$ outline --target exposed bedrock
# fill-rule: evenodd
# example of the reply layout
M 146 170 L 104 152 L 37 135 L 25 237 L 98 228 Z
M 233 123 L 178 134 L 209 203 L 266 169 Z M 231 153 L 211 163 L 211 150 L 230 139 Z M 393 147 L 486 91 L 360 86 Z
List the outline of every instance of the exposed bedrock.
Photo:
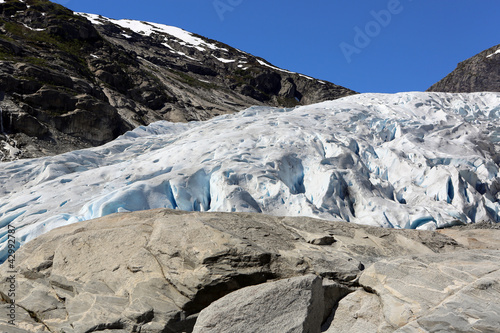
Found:
M 16 295 L 9 297 L 9 262 L 0 267 L 0 294 L 4 304 L 16 298 L 16 332 L 91 332 L 98 331 L 121 332 L 191 332 L 196 324 L 196 332 L 232 332 L 231 324 L 242 329 L 238 332 L 276 332 L 276 327 L 288 327 L 290 332 L 320 332 L 322 324 L 325 331 L 355 332 L 359 328 L 378 328 L 384 332 L 417 332 L 419 328 L 437 333 L 441 327 L 482 328 L 494 330 L 498 326 L 499 310 L 494 300 L 499 296 L 498 282 L 500 230 L 490 229 L 451 230 L 452 238 L 440 232 L 385 229 L 300 217 L 278 217 L 245 213 L 206 213 L 165 210 L 151 210 L 132 213 L 117 214 L 56 229 L 24 245 L 16 254 Z M 1 317 L 0 328 L 12 332 L 6 318 Z M 480 241 L 473 241 L 482 233 L 489 233 Z

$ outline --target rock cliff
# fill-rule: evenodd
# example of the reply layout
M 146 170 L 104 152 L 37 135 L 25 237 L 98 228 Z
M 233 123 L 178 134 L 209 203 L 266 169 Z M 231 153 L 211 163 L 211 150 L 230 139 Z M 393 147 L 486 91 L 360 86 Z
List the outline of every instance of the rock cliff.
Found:
M 5 316 L 0 316 L 0 330 L 7 332 L 192 332 L 259 332 L 280 332 L 280 327 L 288 332 L 408 332 L 479 331 L 498 332 L 500 309 L 498 305 L 500 260 L 500 230 L 479 228 L 447 229 L 438 232 L 373 228 L 349 223 L 245 213 L 206 213 L 165 210 L 151 210 L 132 213 L 121 213 L 56 229 L 24 245 L 16 254 L 14 268 L 7 262 L 0 267 L 0 295 L 5 307 L 14 299 L 16 306 L 16 326 L 11 326 Z M 13 268 L 16 284 L 14 297 L 8 295 Z
M 20 157 L 34 157 L 54 154 L 105 143 L 133 128 L 159 120 L 181 121 L 204 120 L 220 114 L 236 112 L 253 105 L 292 106 L 317 102 L 346 96 L 355 92 L 340 86 L 274 67 L 264 60 L 221 43 L 175 28 L 152 23 L 124 20 L 113 20 L 95 15 L 77 14 L 62 6 L 45 0 L 7 0 L 0 3 L 0 91 L 5 92 L 5 99 L 1 104 L 0 119 L 2 123 L 1 140 L 4 160 Z
M 491 91 L 496 92 L 500 92 L 500 44 L 478 54 L 458 64 L 457 68 L 444 78 L 429 88 L 428 91 L 437 92 L 450 92 L 459 93 Z

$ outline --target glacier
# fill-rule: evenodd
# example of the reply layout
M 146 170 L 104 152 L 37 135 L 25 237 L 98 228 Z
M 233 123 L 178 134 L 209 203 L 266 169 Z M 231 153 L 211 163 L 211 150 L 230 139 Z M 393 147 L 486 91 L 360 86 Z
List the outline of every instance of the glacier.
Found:
M 410 92 L 394 94 L 360 94 L 317 104 L 292 108 L 252 107 L 237 114 L 220 116 L 204 122 L 174 123 L 163 121 L 137 128 L 102 146 L 43 158 L 0 163 L 0 260 L 7 258 L 6 244 L 9 225 L 16 228 L 16 239 L 22 244 L 54 228 L 115 213 L 158 208 L 168 208 L 193 211 L 254 212 L 284 216 L 305 216 L 391 228 L 434 229 L 460 224 L 485 221 L 500 222 L 500 129 L 500 93 L 482 93 L 460 94 Z

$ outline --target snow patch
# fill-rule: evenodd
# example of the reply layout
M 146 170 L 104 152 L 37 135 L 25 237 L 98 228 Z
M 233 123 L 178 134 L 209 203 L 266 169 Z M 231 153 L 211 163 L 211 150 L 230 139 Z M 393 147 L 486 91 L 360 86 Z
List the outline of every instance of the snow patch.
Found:
M 257 59 L 257 60 L 259 64 L 273 69 L 276 70 L 283 72 L 292 74 L 296 74 L 297 73 L 293 72 L 287 70 L 281 69 L 277 67 L 271 65 L 261 60 Z
M 103 25 L 104 21 L 105 23 L 105 18 L 100 15 L 84 13 L 74 13 L 76 14 L 86 18 L 87 19 L 93 24 L 96 25 Z
M 236 61 L 236 60 L 229 59 L 219 58 L 213 55 L 211 55 L 219 61 L 225 63 L 232 63 Z
M 273 69 L 279 71 L 291 74 L 297 74 L 300 76 L 310 80 L 315 80 L 315 79 L 309 76 L 290 71 L 273 66 L 261 60 L 257 59 L 257 60 L 259 64 Z M 319 83 L 326 84 L 326 83 L 322 81 L 318 81 L 321 82 Z
M 94 24 L 98 24 L 111 23 L 145 36 L 150 36 L 153 34 L 160 34 L 172 36 L 181 41 L 180 44 L 192 47 L 204 52 L 206 48 L 213 50 L 225 50 L 213 44 L 207 42 L 191 33 L 179 28 L 162 24 L 141 21 L 125 19 L 116 20 L 93 14 L 81 13 L 75 13 L 87 18 Z
M 489 58 L 495 56 L 493 55 L 500 54 L 500 49 L 498 49 L 498 50 L 491 54 L 486 57 Z
M 309 76 L 303 75 L 304 74 L 299 74 L 299 76 L 303 77 L 310 80 L 315 80 L 315 79 Z
M 34 31 L 44 31 L 47 29 L 37 28 L 33 28 L 28 26 L 27 24 L 23 23 L 23 26 L 28 29 Z
M 15 159 L 21 154 L 21 150 L 18 148 L 12 145 L 7 142 L 4 142 L 4 149 L 8 151 L 11 159 Z
M 191 60 L 198 61 L 200 61 L 196 59 L 187 55 L 186 53 L 179 51 L 174 52 L 176 53 L 187 58 Z

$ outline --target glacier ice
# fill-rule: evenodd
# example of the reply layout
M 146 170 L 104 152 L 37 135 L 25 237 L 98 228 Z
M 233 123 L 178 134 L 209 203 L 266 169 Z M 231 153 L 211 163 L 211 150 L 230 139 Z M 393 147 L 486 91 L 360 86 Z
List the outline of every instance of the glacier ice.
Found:
M 205 122 L 181 123 L 158 122 L 138 128 L 103 146 L 44 158 L 0 163 L 0 259 L 5 260 L 8 225 L 15 226 L 17 239 L 22 243 L 57 227 L 114 213 L 164 207 L 192 211 L 240 211 L 292 216 L 306 216 L 394 228 L 433 229 L 461 223 L 473 223 L 485 220 L 500 222 L 500 142 L 499 137 L 500 93 L 447 94 L 443 93 L 400 93 L 396 94 L 363 94 L 292 109 L 253 107 L 236 114 L 220 116 Z

